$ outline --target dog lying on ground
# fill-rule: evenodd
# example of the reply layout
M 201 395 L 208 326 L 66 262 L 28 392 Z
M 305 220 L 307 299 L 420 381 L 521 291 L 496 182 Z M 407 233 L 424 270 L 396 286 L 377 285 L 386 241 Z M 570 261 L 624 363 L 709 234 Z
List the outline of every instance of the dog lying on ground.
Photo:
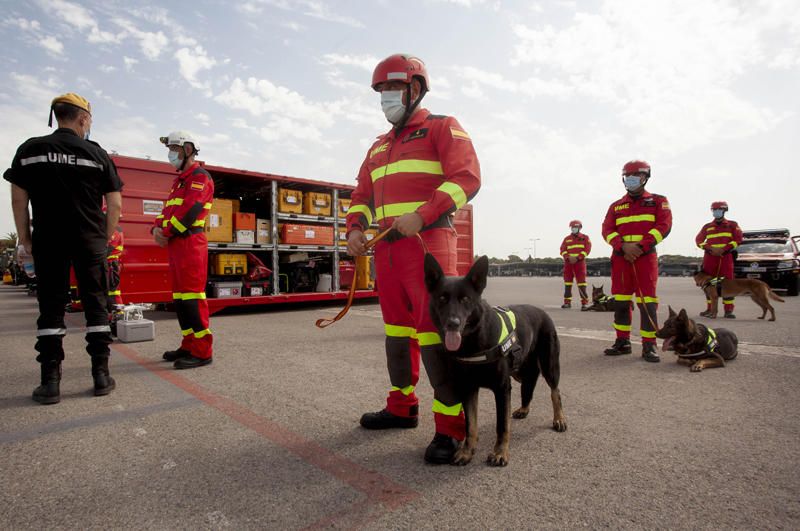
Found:
M 592 304 L 587 309 L 587 311 L 608 312 L 614 311 L 615 298 L 612 296 L 605 295 L 603 286 L 602 284 L 599 288 L 592 285 Z
M 748 295 L 764 311 L 758 319 L 764 319 L 768 310 L 771 314 L 770 321 L 775 321 L 775 310 L 768 300 L 771 299 L 781 302 L 786 302 L 775 294 L 765 282 L 757 279 L 724 279 L 718 282 L 712 282 L 714 277 L 702 271 L 698 271 L 694 275 L 695 284 L 700 287 L 711 302 L 711 318 L 716 318 L 718 311 L 718 301 L 720 297 L 724 299 L 736 297 L 742 295 Z
M 511 376 L 521 383 L 522 404 L 512 415 L 519 420 L 527 416 L 540 371 L 550 388 L 554 415 L 552 428 L 560 433 L 567 429 L 559 388 L 560 366 L 559 360 L 560 346 L 554 323 L 543 310 L 529 305 L 514 305 L 506 309 L 490 307 L 481 297 L 487 283 L 488 259 L 484 256 L 478 259 L 465 277 L 446 277 L 435 258 L 427 253 L 424 264 L 425 283 L 430 296 L 430 311 L 432 320 L 444 342 L 447 353 L 451 356 L 453 376 L 458 394 L 462 401 L 466 422 L 466 439 L 454 456 L 452 465 L 465 465 L 470 462 L 476 450 L 478 434 L 477 414 L 479 388 L 484 387 L 492 390 L 495 396 L 497 437 L 495 447 L 486 460 L 492 466 L 504 466 L 508 464 L 511 409 Z
M 723 328 L 711 329 L 690 319 L 684 308 L 677 313 L 669 306 L 669 317 L 662 327 L 656 332 L 656 337 L 663 339 L 662 351 L 672 350 L 678 355 L 678 363 L 689 365 L 692 372 L 699 372 L 706 368 L 725 367 L 725 361 L 733 360 L 738 354 L 738 337 L 731 331 Z

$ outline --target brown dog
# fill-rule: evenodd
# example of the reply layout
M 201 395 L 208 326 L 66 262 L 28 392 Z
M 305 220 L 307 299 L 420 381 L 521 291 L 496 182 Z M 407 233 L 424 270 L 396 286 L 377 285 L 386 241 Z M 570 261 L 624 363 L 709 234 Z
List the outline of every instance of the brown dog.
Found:
M 724 279 L 718 284 L 711 283 L 713 276 L 702 271 L 698 271 L 694 276 L 695 284 L 700 287 L 711 302 L 712 313 L 710 318 L 716 318 L 718 311 L 718 300 L 721 296 L 726 299 L 736 297 L 740 295 L 748 295 L 764 311 L 759 319 L 764 319 L 768 310 L 771 314 L 770 321 L 775 321 L 775 310 L 768 300 L 771 298 L 780 302 L 786 302 L 776 295 L 766 283 L 757 279 Z
M 690 366 L 691 372 L 699 372 L 706 368 L 725 367 L 725 362 L 734 359 L 738 354 L 738 337 L 731 331 L 723 328 L 713 329 L 697 323 L 690 319 L 684 309 L 677 313 L 669 306 L 669 317 L 662 327 L 656 332 L 656 337 L 663 339 L 662 350 L 667 351 L 672 349 L 678 356 L 678 363 Z

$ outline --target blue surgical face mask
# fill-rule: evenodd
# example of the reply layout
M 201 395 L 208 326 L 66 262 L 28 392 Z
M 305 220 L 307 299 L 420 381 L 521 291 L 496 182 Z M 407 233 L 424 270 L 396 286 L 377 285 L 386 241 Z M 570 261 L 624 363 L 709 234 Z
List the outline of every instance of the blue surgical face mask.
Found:
M 405 106 L 402 101 L 403 92 L 402 90 L 392 91 L 386 90 L 381 92 L 381 106 L 386 119 L 393 124 L 397 124 L 403 116 L 405 112 Z
M 90 129 L 86 129 L 88 130 L 84 133 L 83 139 L 88 141 L 90 137 Z
M 634 191 L 642 186 L 641 177 L 637 175 L 627 175 L 623 177 L 624 185 L 627 191 Z
M 168 153 L 168 157 L 169 163 L 175 167 L 177 170 L 180 166 L 182 161 L 181 160 L 177 151 L 169 151 Z
M 571 229 L 571 233 L 574 234 L 578 234 L 580 230 L 580 227 L 572 227 Z
M 716 209 L 712 210 L 713 217 L 716 219 L 721 219 L 724 215 L 724 210 L 720 209 Z

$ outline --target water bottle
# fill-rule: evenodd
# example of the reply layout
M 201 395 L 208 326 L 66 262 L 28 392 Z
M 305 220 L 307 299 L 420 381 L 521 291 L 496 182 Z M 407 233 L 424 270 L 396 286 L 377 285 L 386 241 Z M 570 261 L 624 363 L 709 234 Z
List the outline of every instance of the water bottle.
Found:
M 17 253 L 18 261 L 22 267 L 26 275 L 30 278 L 35 278 L 35 271 L 33 257 L 28 253 L 23 245 L 19 245 L 17 248 Z

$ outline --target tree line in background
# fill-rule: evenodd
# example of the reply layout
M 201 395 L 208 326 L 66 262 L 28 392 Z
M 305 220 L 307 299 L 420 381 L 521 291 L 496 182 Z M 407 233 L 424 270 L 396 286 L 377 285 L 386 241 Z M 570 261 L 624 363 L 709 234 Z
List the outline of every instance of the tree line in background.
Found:
M 532 258 L 530 255 L 525 259 L 513 254 L 504 259 L 493 257 L 489 258 L 489 264 L 505 264 L 524 263 L 546 265 L 557 265 L 563 263 L 563 257 Z M 660 255 L 659 262 L 663 264 L 672 264 L 699 263 L 699 258 L 681 255 Z M 591 258 L 586 259 L 587 265 L 594 263 L 607 262 L 610 257 L 603 257 Z

